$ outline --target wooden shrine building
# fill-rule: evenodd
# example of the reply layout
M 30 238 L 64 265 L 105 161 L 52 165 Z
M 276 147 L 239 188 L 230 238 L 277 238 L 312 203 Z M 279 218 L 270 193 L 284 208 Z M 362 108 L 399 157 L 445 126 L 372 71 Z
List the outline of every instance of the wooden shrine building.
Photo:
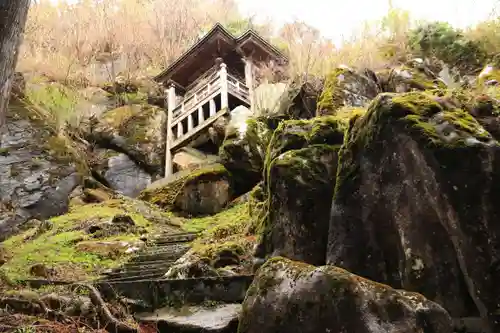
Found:
M 161 73 L 155 77 L 155 81 L 162 83 L 167 90 L 167 103 L 168 108 L 165 177 L 170 176 L 173 172 L 173 166 L 172 157 L 174 152 L 187 144 L 193 136 L 206 129 L 219 118 L 238 106 L 243 105 L 253 110 L 252 101 L 254 84 L 253 67 L 259 63 L 272 61 L 282 63 L 287 61 L 286 57 L 278 50 L 251 29 L 239 37 L 235 37 L 220 24 L 216 24 L 206 35 Z

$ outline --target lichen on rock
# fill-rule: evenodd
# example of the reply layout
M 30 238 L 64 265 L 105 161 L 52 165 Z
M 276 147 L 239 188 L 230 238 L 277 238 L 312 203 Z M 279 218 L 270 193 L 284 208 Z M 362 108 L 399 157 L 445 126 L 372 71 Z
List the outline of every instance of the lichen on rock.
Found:
M 260 237 L 255 256 L 261 258 L 276 255 L 280 255 L 314 264 L 324 264 L 327 239 L 328 218 L 335 181 L 337 154 L 343 139 L 344 122 L 332 115 L 305 120 L 291 120 L 282 122 L 274 133 L 268 148 L 263 185 L 259 193 L 258 207 L 256 209 L 252 228 L 259 231 Z
M 279 257 L 275 257 L 269 260 L 261 267 L 248 291 L 244 301 L 238 329 L 238 333 L 277 332 L 299 333 L 328 332 L 352 332 L 363 333 L 396 332 L 418 333 L 422 331 L 436 333 L 453 333 L 452 321 L 447 312 L 440 306 L 428 300 L 420 294 L 393 289 L 388 286 L 371 281 L 334 266 L 325 266 L 317 267 Z
M 226 129 L 226 136 L 219 152 L 221 162 L 233 175 L 235 180 L 240 186 L 242 192 L 245 192 L 256 184 L 261 178 L 266 150 L 272 133 L 265 123 L 259 119 L 253 119 L 251 118 L 245 121 L 245 126 L 240 126 L 240 128 L 230 127 Z
M 444 306 L 453 317 L 480 315 L 493 332 L 500 327 L 495 318 L 497 294 L 491 282 L 499 278 L 497 271 L 488 270 L 489 263 L 497 261 L 496 216 L 500 213 L 497 208 L 496 199 L 500 194 L 495 184 L 500 173 L 500 145 L 470 113 L 447 103 L 432 94 L 423 92 L 413 92 L 404 94 L 381 94 L 373 101 L 365 115 L 352 120 L 339 156 L 339 167 L 330 221 L 327 263 L 339 266 L 366 277 L 395 287 L 418 292 Z
M 213 165 L 203 166 L 199 169 L 182 171 L 175 174 L 169 178 L 163 179 L 153 184 L 141 193 L 138 198 L 159 206 L 167 210 L 177 210 L 194 215 L 213 214 L 221 211 L 229 202 L 232 198 L 232 181 L 231 176 L 225 167 L 220 164 L 211 164 Z
M 371 101 L 380 91 L 375 74 L 369 70 L 357 71 L 345 66 L 340 66 L 331 72 L 326 78 L 322 93 L 319 97 L 317 105 L 317 115 L 333 115 L 339 109 L 344 106 L 359 107 L 363 107 Z

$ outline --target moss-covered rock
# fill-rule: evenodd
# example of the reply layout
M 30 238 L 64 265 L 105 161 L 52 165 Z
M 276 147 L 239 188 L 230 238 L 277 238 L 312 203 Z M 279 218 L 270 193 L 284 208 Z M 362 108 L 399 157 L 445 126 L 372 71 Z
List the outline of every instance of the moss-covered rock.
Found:
M 348 332 L 365 333 L 394 332 L 417 333 L 423 332 L 436 333 L 453 333 L 451 318 L 442 307 L 428 300 L 420 294 L 398 290 L 366 279 L 334 266 L 317 267 L 277 257 L 269 260 L 259 271 L 248 291 L 244 301 L 238 329 L 238 333 L 285 333 Z
M 328 263 L 340 266 L 362 276 L 400 288 L 419 292 L 444 306 L 453 317 L 480 315 L 489 322 L 490 332 L 497 331 L 500 327 L 496 317 L 498 293 L 494 282 L 500 278 L 498 271 L 490 266 L 499 261 L 497 236 L 500 231 L 497 221 L 500 213 L 496 202 L 500 192 L 498 185 L 500 174 L 500 145 L 468 112 L 442 103 L 434 96 L 424 93 L 415 92 L 404 94 L 382 94 L 371 104 L 367 113 L 352 122 L 340 153 L 338 173 L 329 231 Z
M 415 59 L 407 63 L 407 64 L 377 72 L 377 76 L 379 79 L 383 92 L 393 92 L 402 93 L 417 90 L 422 91 L 427 90 L 446 89 L 446 84 L 435 74 L 419 59 Z
M 323 89 L 317 104 L 317 115 L 333 115 L 339 109 L 344 106 L 363 107 L 371 101 L 380 91 L 375 74 L 368 70 L 359 72 L 347 67 L 343 66 L 337 68 L 328 75 L 325 81 Z
M 161 180 L 153 184 L 139 195 L 139 199 L 144 200 L 159 206 L 167 210 L 179 210 L 186 213 L 194 215 L 207 214 L 213 214 L 221 211 L 229 202 L 232 198 L 232 180 L 230 174 L 224 166 L 217 164 L 213 164 L 199 169 L 182 171 L 175 174 L 169 178 Z
M 219 155 L 222 163 L 233 175 L 236 182 L 241 189 L 239 192 L 245 192 L 252 188 L 261 178 L 266 150 L 272 133 L 265 123 L 257 119 L 248 119 L 244 126 L 229 128 L 224 141 L 220 149 Z
M 327 239 L 328 218 L 335 181 L 337 154 L 343 139 L 344 122 L 332 116 L 303 120 L 291 120 L 282 122 L 274 133 L 269 145 L 266 159 L 265 180 L 261 189 L 256 189 L 254 196 L 256 200 L 254 221 L 252 228 L 258 231 L 261 235 L 255 254 L 259 259 L 274 255 L 279 255 L 315 264 L 324 264 Z
M 268 145 L 265 162 L 265 177 L 268 172 L 268 167 L 272 161 L 282 154 L 290 150 L 295 150 L 304 148 L 310 145 L 320 144 L 335 145 L 343 142 L 343 134 L 347 124 L 343 120 L 333 116 L 312 118 L 311 120 L 290 120 L 281 122 L 278 127 L 274 132 Z
M 263 116 L 274 118 L 281 117 L 284 119 L 308 119 L 313 118 L 316 114 L 317 102 L 322 90 L 322 83 L 319 79 L 312 77 L 304 77 L 300 76 L 293 79 L 278 100 L 275 109 L 272 113 L 267 113 Z
M 122 198 L 111 200 L 96 204 L 83 205 L 72 208 L 67 214 L 52 218 L 44 223 L 33 227 L 18 235 L 9 238 L 3 242 L 3 247 L 8 259 L 0 270 L 9 278 L 14 280 L 30 278 L 30 267 L 37 264 L 44 265 L 53 272 L 51 279 L 80 281 L 96 277 L 106 269 L 117 267 L 129 258 L 143 243 L 140 239 L 145 233 L 158 231 L 169 232 L 180 231 L 178 227 L 171 224 L 170 217 L 152 206 L 140 201 Z M 44 227 L 47 223 L 51 227 Z
M 130 148 L 144 153 L 146 157 L 145 163 L 151 166 L 156 166 L 157 169 L 161 169 L 164 154 L 165 140 L 164 127 L 166 119 L 166 115 L 163 109 L 155 106 L 144 104 L 134 104 L 124 106 L 105 112 L 101 117 L 95 129 L 98 132 L 108 132 L 118 136 L 122 137 Z

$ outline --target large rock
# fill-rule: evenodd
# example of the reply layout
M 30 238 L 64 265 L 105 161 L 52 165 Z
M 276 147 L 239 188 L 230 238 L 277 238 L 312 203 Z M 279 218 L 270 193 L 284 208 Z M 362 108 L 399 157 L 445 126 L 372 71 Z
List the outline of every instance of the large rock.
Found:
M 160 180 L 150 186 L 139 195 L 139 199 L 147 201 L 168 210 L 179 210 L 189 214 L 197 215 L 202 214 L 213 214 L 221 211 L 229 202 L 232 198 L 232 181 L 229 173 L 221 164 L 213 164 L 199 169 L 182 171 L 175 174 L 168 178 Z
M 102 114 L 92 127 L 91 133 L 86 134 L 88 141 L 95 143 L 98 148 L 94 153 L 93 162 L 94 170 L 106 179 L 105 173 L 116 166 L 117 170 L 109 171 L 113 174 L 122 173 L 121 169 L 131 169 L 123 165 L 128 163 L 121 157 L 121 163 L 109 162 L 116 154 L 108 154 L 104 149 L 124 154 L 135 164 L 154 179 L 162 175 L 165 152 L 165 133 L 164 128 L 166 117 L 164 110 L 158 107 L 147 105 L 132 104 L 108 111 Z M 127 185 L 120 182 L 114 189 L 123 190 Z M 138 169 L 132 173 L 141 173 Z M 117 181 L 111 181 L 112 186 Z M 143 184 L 139 191 L 145 188 Z
M 488 322 L 486 332 L 500 331 L 500 323 L 497 318 L 499 290 L 496 283 L 500 278 L 499 261 L 500 207 L 497 202 L 500 192 L 500 147 L 497 141 L 468 113 L 454 107 L 448 108 L 431 95 L 416 92 L 398 95 L 381 94 L 371 105 L 365 116 L 353 121 L 340 155 L 336 189 L 332 208 L 327 262 L 366 277 L 395 287 L 419 292 L 444 306 L 454 318 L 479 314 Z
M 248 118 L 250 119 L 243 119 L 238 122 L 235 121 L 230 123 L 226 131 L 226 137 L 220 149 L 219 154 L 222 164 L 235 176 L 235 180 L 242 189 L 240 192 L 244 192 L 250 189 L 261 179 L 265 154 L 272 133 L 265 123 L 259 119 Z
M 313 264 L 324 264 L 326 251 L 329 215 L 333 193 L 337 163 L 337 152 L 343 139 L 343 124 L 334 117 L 321 117 L 310 120 L 292 120 L 282 122 L 272 137 L 267 154 L 264 187 L 266 191 L 267 200 L 264 204 L 265 214 L 259 213 L 261 238 L 255 254 L 259 258 L 270 256 L 279 255 Z
M 343 107 L 362 107 L 366 105 L 381 91 L 378 82 L 376 75 L 370 70 L 356 71 L 345 66 L 342 66 L 337 68 L 328 75 L 325 81 L 323 89 L 318 101 L 317 110 L 317 115 L 332 115 L 339 109 Z
M 420 333 L 452 333 L 452 320 L 443 308 L 418 294 L 394 289 L 388 286 L 373 282 L 339 268 L 331 266 L 316 267 L 278 257 L 270 260 L 260 269 L 248 291 L 245 299 L 237 333 L 295 333 L 340 332 L 373 333 L 389 332 Z
M 395 92 L 402 93 L 417 90 L 421 91 L 425 90 L 444 89 L 446 88 L 446 84 L 434 73 L 429 69 L 423 60 L 419 59 L 413 59 L 406 64 L 392 68 L 377 72 L 377 74 L 382 91 L 387 92 Z
M 85 160 L 79 153 L 78 147 L 67 137 L 53 133 L 50 129 L 50 125 L 45 115 L 21 104 L 18 100 L 12 99 L 7 111 L 7 120 L 6 129 L 0 138 L 0 242 L 16 231 L 22 224 L 32 218 L 44 219 L 67 212 L 68 207 L 69 195 L 81 180 L 81 176 L 85 171 Z
M 93 168 L 97 171 L 109 187 L 129 197 L 136 197 L 144 189 L 151 184 L 153 177 L 138 165 L 126 154 L 117 152 L 110 149 L 94 149 L 94 155 L 99 157 L 99 164 Z

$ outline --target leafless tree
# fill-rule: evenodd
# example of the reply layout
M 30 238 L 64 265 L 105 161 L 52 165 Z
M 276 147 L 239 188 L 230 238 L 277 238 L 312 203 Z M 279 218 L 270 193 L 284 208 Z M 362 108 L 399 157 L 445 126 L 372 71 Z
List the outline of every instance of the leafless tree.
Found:
M 26 21 L 30 0 L 0 0 L 0 134 L 4 126 L 6 110 L 11 89 L 13 75 L 15 68 L 22 34 Z

